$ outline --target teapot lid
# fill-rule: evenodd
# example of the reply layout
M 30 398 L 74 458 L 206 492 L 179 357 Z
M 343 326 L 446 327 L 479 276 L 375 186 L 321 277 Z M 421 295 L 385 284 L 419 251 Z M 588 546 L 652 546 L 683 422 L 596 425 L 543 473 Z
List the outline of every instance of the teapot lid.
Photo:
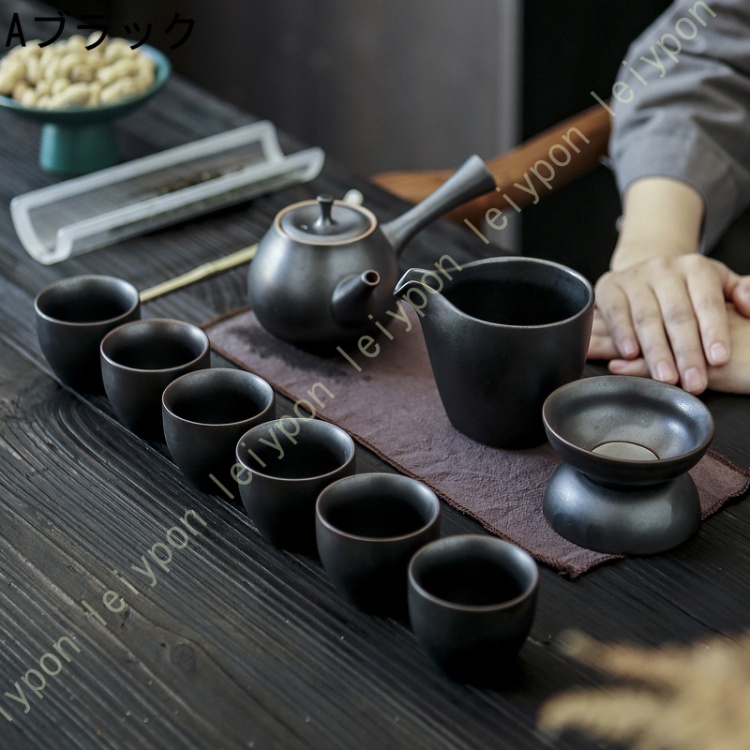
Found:
M 359 240 L 371 233 L 377 225 L 377 218 L 367 209 L 333 199 L 331 195 L 319 195 L 316 200 L 305 201 L 288 206 L 277 215 L 275 223 L 279 231 L 294 241 L 311 244 L 343 244 Z

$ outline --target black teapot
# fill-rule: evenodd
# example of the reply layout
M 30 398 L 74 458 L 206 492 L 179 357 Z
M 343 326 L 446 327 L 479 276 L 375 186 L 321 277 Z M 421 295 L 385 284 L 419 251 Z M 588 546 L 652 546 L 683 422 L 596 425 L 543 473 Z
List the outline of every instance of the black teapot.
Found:
M 343 344 L 371 331 L 392 304 L 395 285 L 399 277 L 397 255 L 408 240 L 420 229 L 454 207 L 495 188 L 495 180 L 479 156 L 472 156 L 441 186 L 423 201 L 400 217 L 382 225 L 370 210 L 322 195 L 316 199 L 292 204 L 278 213 L 272 226 L 261 240 L 248 274 L 248 295 L 258 320 L 272 335 L 303 348 L 318 349 Z

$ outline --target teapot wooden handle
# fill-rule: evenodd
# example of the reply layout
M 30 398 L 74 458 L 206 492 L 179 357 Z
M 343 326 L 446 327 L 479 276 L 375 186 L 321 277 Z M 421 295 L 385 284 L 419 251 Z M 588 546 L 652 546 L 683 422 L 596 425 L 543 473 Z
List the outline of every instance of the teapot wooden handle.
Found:
M 493 207 L 502 209 L 510 205 L 504 196 L 508 197 L 521 209 L 533 200 L 533 194 L 516 187 L 516 183 L 525 186 L 527 174 L 540 196 L 548 194 L 550 189 L 536 179 L 530 169 L 540 160 L 549 161 L 550 150 L 559 143 L 574 153 L 566 166 L 555 165 L 555 176 L 551 183 L 551 190 L 557 190 L 595 168 L 606 153 L 611 126 L 609 113 L 604 107 L 596 105 L 552 127 L 505 154 L 486 162 L 500 191 L 476 198 L 453 210 L 447 217 L 459 222 L 468 219 L 478 225 L 487 210 Z M 374 183 L 411 203 L 417 203 L 441 186 L 452 175 L 450 170 L 386 172 L 372 178 Z M 578 152 L 567 146 L 566 136 L 577 146 Z M 571 128 L 578 129 L 577 134 Z

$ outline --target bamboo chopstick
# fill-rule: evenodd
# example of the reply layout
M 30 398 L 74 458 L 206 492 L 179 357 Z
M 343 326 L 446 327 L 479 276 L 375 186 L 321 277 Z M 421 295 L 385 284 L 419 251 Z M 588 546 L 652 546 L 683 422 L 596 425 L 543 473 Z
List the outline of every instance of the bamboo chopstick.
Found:
M 202 280 L 250 261 L 254 258 L 258 248 L 258 243 L 237 251 L 215 261 L 208 262 L 174 278 L 158 284 L 140 292 L 140 301 L 144 303 L 166 294 L 173 292 Z M 343 196 L 343 202 L 360 206 L 363 202 L 363 195 L 359 190 L 351 189 Z
M 252 260 L 257 251 L 259 245 L 255 244 L 237 251 L 215 261 L 205 263 L 181 275 L 158 284 L 140 292 L 140 301 L 144 303 L 161 296 L 175 291 L 219 273 L 230 269 Z

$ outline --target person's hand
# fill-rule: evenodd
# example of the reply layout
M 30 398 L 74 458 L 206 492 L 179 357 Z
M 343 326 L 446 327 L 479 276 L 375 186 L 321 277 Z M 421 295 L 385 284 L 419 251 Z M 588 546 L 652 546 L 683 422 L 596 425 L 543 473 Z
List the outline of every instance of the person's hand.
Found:
M 594 317 L 591 336 L 587 356 L 587 360 L 604 360 L 609 361 L 617 359 L 621 357 L 616 346 L 605 321 L 598 309 L 595 306 L 594 313 Z M 648 376 L 648 369 L 645 364 L 645 360 L 641 357 L 634 361 L 638 361 L 642 363 L 643 372 L 638 372 L 639 376 Z
M 599 339 L 592 338 L 591 357 L 611 360 L 610 371 L 619 374 L 640 374 L 644 363 L 652 378 L 672 384 L 680 383 L 685 390 L 695 394 L 701 393 L 709 384 L 709 368 L 721 368 L 731 361 L 732 347 L 728 309 L 735 316 L 750 316 L 750 277 L 741 277 L 718 261 L 694 253 L 644 261 L 625 269 L 606 273 L 596 284 L 596 304 L 601 317 L 597 324 L 600 338 L 603 322 L 609 335 L 607 349 Z
M 731 302 L 740 315 L 750 316 L 750 277 L 740 277 L 723 264 L 699 254 L 705 202 L 697 189 L 679 180 L 665 177 L 648 177 L 633 182 L 625 192 L 620 236 L 608 271 L 596 284 L 596 304 L 611 338 L 610 345 L 615 348 L 606 355 L 598 354 L 596 340 L 592 341 L 592 355 L 612 360 L 611 371 L 626 373 L 642 365 L 627 365 L 628 361 L 642 360 L 652 378 L 672 384 L 680 383 L 686 390 L 698 394 L 708 386 L 708 368 L 725 366 L 730 360 L 732 347 L 725 303 Z
M 727 305 L 727 315 L 730 337 L 732 344 L 732 355 L 729 363 L 721 367 L 708 367 L 708 387 L 713 390 L 739 394 L 750 394 L 750 319 L 739 312 L 735 306 Z
M 707 385 L 709 389 L 736 394 L 750 394 L 750 319 L 744 315 L 732 304 L 726 304 L 725 310 L 728 327 L 730 344 L 732 354 L 728 363 L 722 366 L 708 366 L 707 371 Z M 617 349 L 601 314 L 596 310 L 588 358 L 609 360 L 609 370 L 614 374 L 650 377 L 649 365 L 643 357 L 626 360 L 617 358 Z

